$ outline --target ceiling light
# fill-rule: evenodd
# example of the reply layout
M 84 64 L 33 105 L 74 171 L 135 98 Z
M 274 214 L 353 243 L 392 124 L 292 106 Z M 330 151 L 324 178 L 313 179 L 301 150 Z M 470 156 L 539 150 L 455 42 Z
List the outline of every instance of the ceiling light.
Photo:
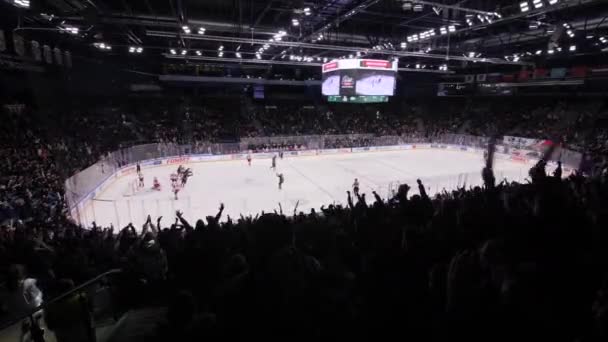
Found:
M 198 30 L 198 34 L 203 35 L 205 34 L 206 30 L 204 27 L 200 27 Z
M 92 45 L 101 50 L 112 50 L 112 47 L 108 44 L 101 42 L 97 42 Z
M 410 1 L 404 1 L 402 5 L 402 10 L 407 11 L 408 11 L 412 10 L 413 6 L 413 3 Z
M 555 51 L 552 49 L 550 49 L 546 52 L 551 55 L 554 54 Z
M 184 33 L 189 34 L 191 33 L 191 31 L 189 27 L 189 26 L 184 25 L 183 27 L 182 25 L 182 28 L 184 32 Z
M 138 54 L 143 52 L 143 48 L 142 47 L 130 46 L 128 50 L 130 54 L 131 53 L 138 53 Z
M 542 54 L 542 50 L 537 50 L 536 53 L 536 55 L 541 55 Z
M 66 26 L 58 28 L 62 31 L 66 32 L 73 35 L 78 35 L 79 31 L 79 28 L 71 26 L 64 25 Z
M 292 26 L 299 26 L 300 24 L 299 20 L 297 19 L 292 19 Z
M 550 5 L 553 5 L 557 3 L 559 1 L 557 0 L 550 0 L 548 1 Z
M 576 45 L 572 45 L 569 47 L 569 51 L 573 52 L 576 51 L 577 48 Z
M 309 7 L 307 7 L 303 9 L 304 14 L 307 16 L 311 15 L 311 11 Z
M 544 7 L 543 6 L 542 0 L 533 0 L 533 4 L 536 9 Z
M 529 5 L 527 1 L 523 2 L 520 3 L 520 8 L 521 12 L 526 12 L 530 10 Z
M 242 58 L 242 56 L 240 52 L 236 52 L 235 54 L 237 58 Z
M 413 10 L 415 12 L 422 12 L 424 7 L 422 4 L 416 3 L 415 5 L 414 3 Z
M 174 49 L 170 49 L 170 54 L 175 55 L 176 55 L 176 50 Z
M 224 50 L 224 46 L 222 45 L 221 44 L 218 48 L 218 51 L 223 51 Z
M 30 1 L 28 0 L 14 0 L 13 3 L 14 6 L 16 7 L 25 8 L 29 8 L 30 6 Z
M 407 43 L 405 42 L 401 42 L 400 45 L 401 49 L 406 49 L 407 47 Z
M 187 50 L 183 49 L 181 51 L 181 55 L 186 55 L 187 54 Z
M 223 57 L 224 54 L 223 51 L 221 51 L 218 53 L 218 57 Z
M 197 56 L 202 56 L 202 52 L 199 50 L 198 50 L 195 52 Z

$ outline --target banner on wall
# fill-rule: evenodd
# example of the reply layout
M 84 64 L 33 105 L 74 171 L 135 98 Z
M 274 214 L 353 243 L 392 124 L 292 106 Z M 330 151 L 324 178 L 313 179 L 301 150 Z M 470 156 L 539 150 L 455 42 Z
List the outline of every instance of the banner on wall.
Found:
M 44 45 L 43 48 L 43 53 L 44 61 L 48 64 L 52 64 L 52 54 L 50 46 L 46 45 Z
M 64 65 L 68 68 L 72 68 L 72 57 L 70 52 L 69 51 L 65 51 L 64 56 Z
M 5 34 L 3 30 L 0 30 L 0 51 L 5 51 L 6 49 L 6 41 Z
M 54 55 L 54 59 L 57 65 L 63 65 L 63 56 L 62 52 L 59 48 L 55 47 L 53 50 Z
M 24 56 L 25 54 L 25 45 L 23 37 L 17 34 L 13 34 L 14 49 L 15 53 L 19 56 Z
M 42 57 L 40 48 L 40 44 L 36 41 L 32 40 L 31 43 L 31 50 L 33 59 L 39 62 L 42 61 Z

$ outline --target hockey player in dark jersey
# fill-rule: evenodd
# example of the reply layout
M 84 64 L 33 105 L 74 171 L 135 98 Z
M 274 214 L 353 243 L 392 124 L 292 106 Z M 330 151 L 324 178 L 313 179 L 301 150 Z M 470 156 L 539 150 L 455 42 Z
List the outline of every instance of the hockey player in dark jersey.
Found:
M 271 169 L 276 170 L 276 160 L 277 156 L 275 155 L 273 155 L 272 160 L 272 164 Z
M 138 181 L 139 179 L 138 186 L 139 188 L 143 188 L 144 186 L 144 176 L 142 172 L 140 172 L 142 171 L 138 172 Z
M 187 181 L 187 179 L 193 175 L 192 169 L 188 168 L 184 170 L 181 175 L 181 183 L 182 187 L 186 185 Z
M 182 174 L 185 170 L 185 169 L 182 165 L 179 165 L 177 171 L 178 176 L 182 177 L 181 176 Z
M 359 194 L 359 182 L 357 178 L 355 178 L 353 185 L 353 191 L 356 196 Z
M 282 188 L 282 186 L 284 182 L 284 177 L 282 173 L 278 173 L 280 174 L 277 174 L 277 176 L 279 179 L 278 187 L 280 191 Z

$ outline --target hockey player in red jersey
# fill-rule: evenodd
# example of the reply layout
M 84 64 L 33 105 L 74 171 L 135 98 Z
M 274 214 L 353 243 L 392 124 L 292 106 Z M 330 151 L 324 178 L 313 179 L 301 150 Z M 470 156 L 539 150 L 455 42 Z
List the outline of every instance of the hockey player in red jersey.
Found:
M 178 200 L 178 194 L 181 189 L 182 188 L 180 184 L 176 181 L 176 182 L 172 184 L 172 190 L 174 194 L 174 199 L 177 200 Z
M 158 180 L 157 177 L 154 177 L 153 182 L 153 187 L 152 189 L 157 191 L 161 191 L 161 185 Z

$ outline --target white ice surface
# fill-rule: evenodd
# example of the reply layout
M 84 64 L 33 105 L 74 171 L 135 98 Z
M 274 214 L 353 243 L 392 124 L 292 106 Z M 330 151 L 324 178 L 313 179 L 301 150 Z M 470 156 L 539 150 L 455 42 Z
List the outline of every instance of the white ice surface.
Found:
M 431 195 L 446 189 L 450 190 L 465 183 L 469 186 L 481 184 L 482 155 L 456 151 L 422 150 L 404 150 L 406 151 L 376 152 L 315 156 L 277 159 L 277 171 L 285 175 L 283 190 L 278 190 L 278 179 L 275 172 L 270 170 L 270 159 L 253 160 L 251 168 L 244 160 L 198 163 L 187 165 L 193 170 L 194 176 L 188 180 L 188 184 L 179 194 L 179 200 L 174 200 L 170 188 L 169 174 L 176 170 L 177 165 L 163 166 L 144 170 L 146 188 L 133 196 L 124 197 L 128 183 L 134 179 L 134 175 L 126 176 L 117 180 L 91 202 L 80 216 L 83 222 L 96 221 L 97 225 L 122 227 L 131 222 L 139 229 L 149 213 L 154 221 L 162 214 L 164 225 L 173 223 L 176 209 L 183 211 L 186 218 L 194 224 L 195 220 L 210 215 L 215 215 L 221 202 L 225 204 L 224 219 L 229 215 L 234 218 L 245 215 L 278 210 L 280 202 L 284 211 L 291 213 L 298 202 L 298 211 L 308 211 L 312 208 L 319 209 L 321 205 L 336 203 L 346 204 L 346 191 L 351 189 L 354 178 L 358 178 L 361 185 L 361 192 L 367 193 L 368 203 L 373 200 L 372 190 L 376 191 L 383 197 L 388 197 L 390 185 L 396 189 L 398 183 L 407 182 L 412 188 L 411 194 L 417 194 L 416 179 L 421 178 Z M 504 178 L 523 182 L 531 165 L 498 159 L 495 163 L 495 173 L 497 182 Z M 162 191 L 150 190 L 153 177 L 157 177 L 162 185 Z

